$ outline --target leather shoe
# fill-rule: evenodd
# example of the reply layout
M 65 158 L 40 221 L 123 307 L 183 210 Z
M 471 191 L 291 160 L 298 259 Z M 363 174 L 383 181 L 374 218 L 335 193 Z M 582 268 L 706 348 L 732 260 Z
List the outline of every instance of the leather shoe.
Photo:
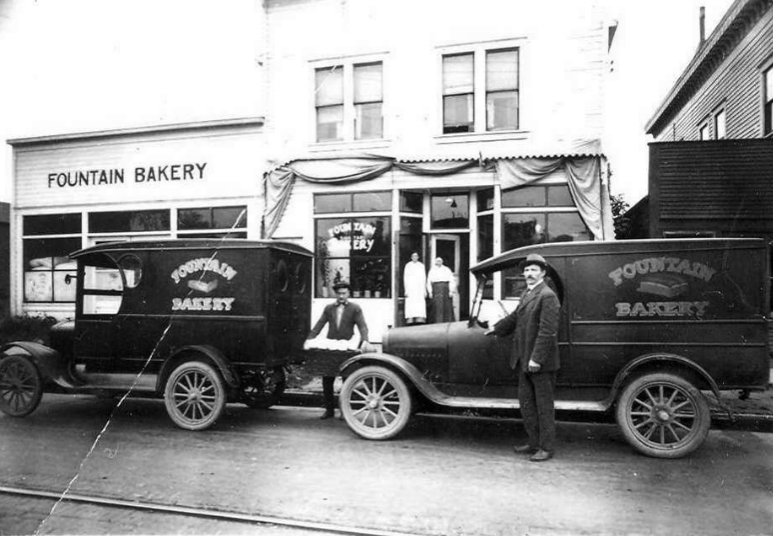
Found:
M 536 453 L 539 449 L 526 444 L 523 445 L 516 445 L 512 448 L 516 454 L 532 454 Z
M 320 419 L 323 420 L 329 419 L 334 417 L 334 411 L 332 410 L 326 410 L 322 416 L 321 415 Z
M 544 449 L 540 449 L 530 457 L 530 461 L 537 462 L 547 461 L 553 457 L 553 452 L 542 450 Z

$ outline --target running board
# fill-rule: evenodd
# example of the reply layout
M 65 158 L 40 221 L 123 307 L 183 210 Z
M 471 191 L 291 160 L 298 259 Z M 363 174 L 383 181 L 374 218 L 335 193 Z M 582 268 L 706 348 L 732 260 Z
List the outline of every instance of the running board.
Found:
M 78 371 L 76 379 L 79 383 L 71 388 L 76 391 L 85 392 L 96 390 L 104 391 L 106 390 L 115 391 L 127 391 L 131 389 L 131 392 L 156 393 L 157 374 L 134 374 L 87 373 Z
M 520 409 L 520 402 L 516 399 L 483 398 L 481 397 L 459 397 L 444 395 L 436 397 L 432 397 L 432 401 L 439 405 L 452 408 L 481 409 L 491 409 L 514 410 Z M 556 410 L 566 411 L 606 412 L 610 407 L 602 402 L 588 401 L 555 401 L 554 405 Z

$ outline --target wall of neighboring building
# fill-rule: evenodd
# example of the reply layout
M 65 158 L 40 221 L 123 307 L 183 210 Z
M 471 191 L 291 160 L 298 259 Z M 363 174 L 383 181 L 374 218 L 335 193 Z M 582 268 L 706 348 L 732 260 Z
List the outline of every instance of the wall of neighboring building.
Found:
M 726 138 L 753 138 L 762 136 L 763 124 L 763 102 L 764 88 L 762 71 L 770 65 L 769 60 L 773 59 L 773 10 L 769 10 L 757 23 L 726 58 L 717 67 L 710 77 L 663 130 L 655 134 L 656 141 L 687 141 L 700 139 L 700 127 L 708 122 L 710 138 L 716 139 L 715 127 L 713 117 L 719 110 L 724 109 L 726 116 Z
M 693 142 L 654 143 L 650 145 L 650 236 L 654 238 L 710 236 L 725 237 L 765 237 L 773 240 L 773 215 L 770 208 L 773 204 L 773 139 L 747 139 Z
M 10 205 L 7 203 L 0 202 L 0 321 L 9 314 L 10 298 L 10 231 L 9 227 L 10 219 Z
M 337 0 L 267 0 L 268 52 L 268 106 L 271 111 L 266 127 L 272 138 L 272 153 L 292 158 L 310 152 L 322 154 L 338 151 L 363 151 L 388 148 L 396 153 L 413 154 L 507 141 L 509 151 L 518 151 L 518 144 L 533 142 L 548 144 L 557 140 L 598 139 L 602 138 L 605 76 L 607 71 L 608 28 L 604 10 L 595 2 L 562 1 L 543 3 L 520 0 L 493 0 L 473 5 L 463 0 L 437 0 L 418 2 L 403 0 L 374 0 L 344 3 Z M 517 47 L 520 52 L 519 96 L 521 121 L 517 131 L 443 135 L 441 57 L 445 54 L 469 51 L 476 47 L 490 49 Z M 315 143 L 315 66 L 372 60 L 383 61 L 384 139 L 344 143 Z M 485 87 L 485 70 L 476 79 L 476 92 Z

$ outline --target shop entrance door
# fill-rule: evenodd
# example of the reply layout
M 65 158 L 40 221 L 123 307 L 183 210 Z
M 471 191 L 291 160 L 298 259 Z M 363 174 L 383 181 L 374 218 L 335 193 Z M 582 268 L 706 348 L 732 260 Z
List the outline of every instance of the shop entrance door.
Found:
M 455 319 L 460 320 L 468 317 L 468 289 L 467 260 L 463 252 L 465 248 L 467 236 L 452 234 L 432 234 L 430 241 L 430 247 L 431 257 L 429 261 L 431 267 L 436 257 L 441 257 L 446 265 L 454 274 L 457 286 L 458 292 L 452 296 Z

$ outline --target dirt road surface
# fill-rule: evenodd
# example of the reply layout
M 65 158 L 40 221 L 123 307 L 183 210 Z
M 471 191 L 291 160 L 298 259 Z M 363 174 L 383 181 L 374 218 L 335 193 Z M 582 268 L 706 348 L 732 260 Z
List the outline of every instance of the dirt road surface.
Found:
M 319 410 L 283 407 L 261 412 L 231 405 L 217 427 L 205 432 L 187 432 L 172 426 L 160 401 L 130 400 L 113 414 L 113 401 L 84 397 L 46 395 L 38 411 L 21 420 L 0 415 L 0 487 L 53 491 L 83 495 L 255 515 L 414 534 L 437 535 L 637 534 L 658 535 L 773 535 L 773 434 L 713 430 L 700 450 L 687 459 L 655 460 L 634 453 L 613 425 L 560 423 L 557 458 L 543 464 L 512 454 L 511 445 L 524 439 L 518 421 L 435 418 L 417 418 L 397 440 L 374 443 L 356 438 L 341 420 L 319 421 Z M 145 516 L 123 509 L 109 510 L 63 502 L 49 515 L 53 501 L 26 499 L 0 493 L 0 534 L 193 534 L 213 533 L 266 534 L 259 525 L 208 525 L 203 521 L 156 515 L 149 524 Z

